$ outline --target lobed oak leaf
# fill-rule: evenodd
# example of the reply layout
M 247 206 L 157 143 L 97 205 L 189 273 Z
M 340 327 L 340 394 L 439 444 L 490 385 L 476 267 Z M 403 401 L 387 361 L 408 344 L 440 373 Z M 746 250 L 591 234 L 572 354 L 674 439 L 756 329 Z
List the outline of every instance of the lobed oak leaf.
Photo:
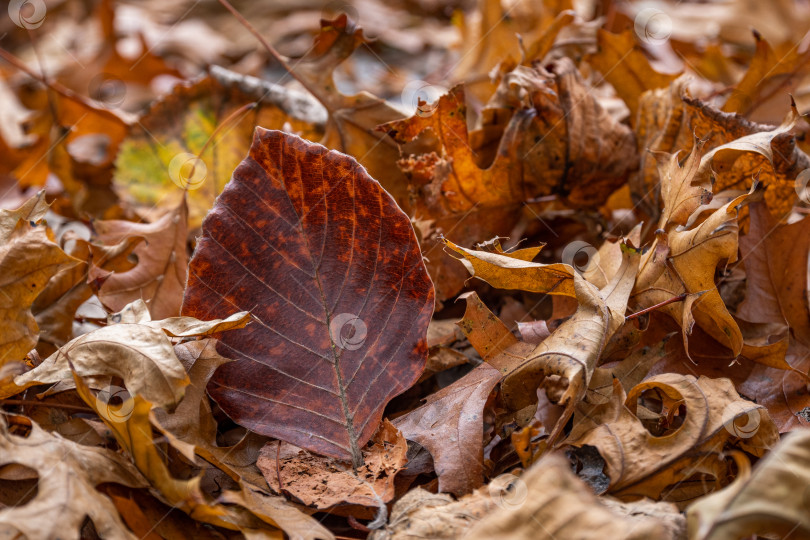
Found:
M 414 383 L 424 370 L 427 348 L 425 335 L 433 307 L 433 292 L 410 222 L 383 189 L 351 158 L 288 134 L 257 128 L 250 155 L 244 160 L 203 224 L 203 233 L 191 263 L 183 310 L 183 315 L 226 315 L 245 307 L 253 313 L 255 323 L 247 328 L 222 335 L 218 349 L 237 360 L 218 369 L 207 389 L 222 409 L 237 422 L 263 435 L 276 437 L 312 451 L 361 464 L 360 449 L 376 430 L 386 403 Z
M 106 270 L 96 264 L 92 264 L 88 276 L 91 284 L 100 284 L 96 291 L 100 301 L 114 311 L 119 311 L 132 302 L 141 299 L 147 303 L 152 317 L 162 319 L 179 315 L 187 274 L 188 258 L 186 244 L 187 240 L 188 208 L 183 200 L 180 205 L 153 223 L 144 224 L 121 220 L 97 221 L 93 224 L 100 240 L 107 245 L 119 244 L 133 237 L 143 237 L 144 241 L 134 247 L 132 254 L 137 257 L 137 263 L 132 268 L 121 271 Z
M 28 503 L 0 508 L 0 531 L 11 538 L 21 535 L 27 538 L 65 538 L 78 539 L 86 517 L 90 519 L 99 535 L 112 539 L 135 539 L 119 516 L 111 500 L 97 489 L 102 483 L 116 483 L 132 487 L 145 487 L 146 483 L 136 468 L 120 455 L 106 449 L 87 446 L 67 440 L 56 434 L 48 433 L 35 423 L 30 423 L 30 432 L 26 437 L 12 433 L 4 417 L 0 417 L 0 467 L 22 465 L 35 471 L 39 479 L 36 494 Z
M 398 164 L 411 179 L 415 215 L 424 220 L 432 220 L 432 228 L 423 240 L 423 248 L 429 260 L 429 269 L 436 282 L 440 301 L 449 297 L 461 289 L 462 275 L 439 257 L 440 234 L 451 235 L 463 246 L 484 238 L 508 234 L 521 217 L 518 210 L 535 197 L 555 195 L 573 208 L 587 208 L 599 205 L 624 182 L 637 165 L 633 134 L 609 115 L 589 92 L 573 63 L 566 58 L 548 65 L 548 70 L 520 66 L 503 78 L 503 91 L 494 97 L 505 111 L 508 122 L 497 144 L 494 160 L 483 169 L 479 164 L 479 156 L 472 150 L 466 122 L 466 101 L 463 87 L 458 86 L 440 98 L 431 112 L 379 126 L 400 144 L 408 143 L 424 132 L 432 132 L 438 140 L 434 151 L 405 157 Z
M 735 357 L 740 354 L 743 344 L 741 331 L 726 307 L 715 285 L 715 270 L 723 262 L 732 263 L 737 260 L 738 208 L 751 194 L 739 196 L 712 213 L 708 218 L 696 227 L 687 230 L 677 229 L 668 234 L 659 234 L 641 260 L 638 278 L 631 297 L 634 304 L 643 309 L 668 301 L 681 294 L 685 301 L 666 304 L 658 309 L 674 319 L 681 326 L 685 348 L 688 352 L 688 338 L 693 324 L 697 324 L 713 338 L 728 348 Z
M 484 406 L 491 393 L 502 377 L 500 371 L 487 363 L 482 363 L 460 379 L 427 397 L 425 404 L 398 418 L 393 422 L 405 438 L 421 445 L 432 455 L 436 473 L 439 479 L 439 491 L 459 495 L 468 493 L 482 484 L 484 477 Z
M 0 210 L 0 279 L 0 344 L 4 353 L 0 357 L 0 366 L 8 362 L 22 360 L 28 352 L 34 348 L 38 341 L 39 329 L 31 308 L 37 297 L 46 287 L 49 280 L 60 271 L 78 264 L 78 260 L 65 253 L 54 241 L 53 234 L 42 221 L 48 208 L 44 198 L 44 192 L 40 192 L 16 210 Z

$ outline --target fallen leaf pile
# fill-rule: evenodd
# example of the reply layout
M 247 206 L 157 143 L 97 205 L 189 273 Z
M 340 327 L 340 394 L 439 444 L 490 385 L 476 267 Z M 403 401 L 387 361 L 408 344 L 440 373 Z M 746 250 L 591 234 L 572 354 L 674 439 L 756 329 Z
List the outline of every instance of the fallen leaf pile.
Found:
M 493 0 L 316 2 L 12 0 L 0 18 L 0 533 L 10 538 L 489 539 L 667 538 L 672 539 L 810 538 L 810 122 L 810 10 L 806 2 Z

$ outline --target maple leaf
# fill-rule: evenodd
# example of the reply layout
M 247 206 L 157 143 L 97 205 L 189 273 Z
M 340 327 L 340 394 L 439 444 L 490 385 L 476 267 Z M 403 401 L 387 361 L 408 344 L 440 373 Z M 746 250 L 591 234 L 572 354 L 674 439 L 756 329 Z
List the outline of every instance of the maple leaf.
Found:
M 209 385 L 209 392 L 228 415 L 252 430 L 330 456 L 361 462 L 360 449 L 377 429 L 385 403 L 415 382 L 424 370 L 427 349 L 425 335 L 433 304 L 433 292 L 409 220 L 383 190 L 353 159 L 290 135 L 258 128 L 251 151 L 203 224 L 203 234 L 190 265 L 190 276 L 183 307 L 183 314 L 222 315 L 246 307 L 257 321 L 245 330 L 227 334 L 220 340 L 222 353 L 238 360 L 220 367 Z

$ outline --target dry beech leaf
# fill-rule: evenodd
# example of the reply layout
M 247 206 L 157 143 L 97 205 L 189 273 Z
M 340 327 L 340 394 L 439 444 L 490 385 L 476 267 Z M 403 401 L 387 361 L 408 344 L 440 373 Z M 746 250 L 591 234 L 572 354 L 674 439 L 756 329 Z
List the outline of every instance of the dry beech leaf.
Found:
M 352 158 L 284 133 L 257 128 L 250 155 L 244 160 L 203 224 L 203 232 L 190 266 L 183 310 L 184 315 L 224 316 L 241 309 L 251 310 L 255 322 L 245 329 L 224 334 L 218 347 L 221 353 L 238 361 L 221 366 L 209 383 L 209 392 L 228 416 L 251 430 L 326 455 L 362 464 L 360 450 L 378 428 L 386 402 L 412 385 L 424 371 L 427 348 L 425 335 L 433 307 L 433 291 L 409 220 L 385 191 Z
M 54 242 L 53 233 L 41 222 L 48 208 L 42 191 L 15 210 L 0 210 L 0 342 L 3 352 L 0 358 L 0 366 L 11 361 L 20 361 L 36 346 L 40 331 L 30 309 L 36 298 L 46 287 L 49 280 L 60 271 L 81 262 L 67 254 Z
M 431 453 L 439 480 L 439 491 L 459 495 L 468 493 L 483 484 L 484 458 L 483 452 L 484 442 L 484 406 L 490 394 L 501 378 L 500 371 L 484 362 L 456 382 L 428 396 L 425 404 L 403 416 L 396 419 L 394 424 L 407 439 L 418 443 Z
M 636 33 L 629 29 L 620 34 L 613 34 L 600 28 L 597 32 L 597 52 L 587 57 L 587 62 L 602 73 L 603 77 L 614 87 L 621 98 L 625 101 L 633 119 L 639 106 L 639 98 L 646 90 L 668 87 L 677 75 L 663 74 L 658 72 L 653 69 L 636 41 Z
M 119 311 L 126 305 L 138 299 L 145 300 L 154 319 L 161 319 L 179 315 L 187 276 L 188 255 L 186 249 L 188 213 L 187 205 L 184 200 L 177 208 L 167 213 L 156 222 L 148 224 L 119 220 L 94 222 L 94 227 L 100 240 L 107 245 L 115 245 L 134 237 L 143 237 L 144 241 L 136 246 L 132 252 L 139 260 L 133 268 L 122 271 L 109 271 L 93 263 L 89 273 L 90 280 L 101 284 L 97 292 L 99 299 L 112 310 Z
M 351 463 L 338 461 L 313 454 L 289 444 L 277 441 L 266 444 L 260 453 L 257 464 L 271 488 L 277 492 L 287 492 L 306 505 L 320 509 L 324 509 L 344 504 L 352 504 L 373 507 L 382 507 L 393 499 L 395 492 L 395 476 L 407 463 L 407 442 L 397 428 L 386 419 L 368 446 L 363 449 L 363 466 L 353 470 Z
M 756 202 L 749 207 L 750 225 L 749 233 L 739 239 L 740 249 L 746 269 L 746 298 L 739 306 L 737 315 L 744 320 L 757 323 L 773 322 L 784 322 L 790 327 L 795 338 L 806 346 L 810 346 L 810 308 L 808 302 L 807 262 L 810 251 L 810 222 L 807 218 L 791 224 L 784 224 L 773 218 L 764 202 Z
M 508 474 L 497 477 L 487 487 L 498 507 L 466 531 L 464 538 L 479 540 L 495 538 L 530 539 L 580 538 L 596 540 L 606 538 L 637 539 L 658 538 L 675 540 L 684 537 L 684 519 L 673 505 L 659 502 L 653 515 L 627 507 L 603 504 L 592 492 L 590 488 L 572 473 L 568 462 L 560 456 L 552 455 L 541 460 L 518 477 L 509 478 Z
M 810 430 L 797 430 L 787 435 L 764 459 L 759 461 L 751 473 L 750 462 L 743 456 L 735 456 L 741 471 L 739 477 L 730 485 L 695 502 L 687 508 L 687 515 L 690 537 L 699 540 L 735 540 L 755 535 L 764 537 L 799 538 L 810 535 L 810 469 Z
M 96 489 L 99 484 L 116 483 L 138 488 L 147 486 L 138 471 L 122 456 L 110 450 L 82 445 L 45 431 L 35 423 L 31 423 L 29 435 L 22 436 L 11 433 L 4 418 L 0 416 L 0 467 L 16 464 L 31 468 L 38 474 L 37 494 L 27 503 L 0 509 L 0 532 L 10 538 L 23 534 L 26 538 L 54 538 L 79 539 L 85 517 L 89 517 L 101 537 L 113 539 L 132 539 L 137 538 L 125 526 L 111 500 Z
M 565 442 L 578 448 L 594 446 L 606 463 L 604 472 L 610 479 L 608 493 L 627 499 L 640 496 L 655 498 L 670 495 L 677 485 L 697 473 L 708 474 L 715 486 L 722 486 L 728 474 L 722 455 L 725 445 L 736 441 L 740 447 L 756 456 L 761 456 L 778 441 L 778 432 L 764 407 L 740 398 L 729 379 L 707 379 L 670 373 L 654 376 L 635 386 L 625 398 L 621 385 L 614 382 L 613 404 L 601 412 L 601 423 L 584 432 L 571 433 L 576 439 Z M 666 431 L 661 434 L 652 434 L 642 421 L 651 410 L 640 407 L 639 399 L 652 394 L 662 409 L 653 416 Z M 713 486 L 707 482 L 700 496 Z

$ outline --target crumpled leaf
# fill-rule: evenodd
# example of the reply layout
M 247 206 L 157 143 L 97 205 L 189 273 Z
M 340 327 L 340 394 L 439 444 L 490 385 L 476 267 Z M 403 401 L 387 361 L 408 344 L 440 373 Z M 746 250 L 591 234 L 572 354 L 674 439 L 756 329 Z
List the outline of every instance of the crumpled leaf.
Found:
M 630 190 L 635 204 L 646 214 L 658 220 L 659 210 L 663 205 L 658 191 L 661 184 L 655 152 L 673 154 L 690 151 L 694 145 L 695 137 L 708 138 L 695 183 L 705 184 L 708 179 L 713 179 L 713 189 L 715 193 L 728 189 L 749 189 L 753 177 L 766 186 L 765 199 L 776 216 L 786 213 L 796 200 L 795 180 L 800 172 L 810 166 L 810 159 L 796 144 L 796 138 L 791 132 L 799 116 L 794 106 L 779 127 L 753 123 L 738 115 L 725 113 L 700 100 L 685 96 L 686 79 L 682 77 L 673 82 L 669 88 L 646 91 L 641 97 L 636 125 L 641 171 L 629 180 Z
M 528 199 L 554 194 L 571 207 L 586 208 L 602 204 L 609 194 L 621 186 L 638 163 L 633 135 L 627 127 L 615 121 L 588 91 L 573 63 L 565 58 L 547 65 L 548 69 L 520 66 L 505 76 L 493 106 L 509 119 L 497 146 L 493 161 L 482 169 L 471 146 L 466 123 L 467 106 L 463 86 L 457 86 L 438 100 L 430 114 L 422 114 L 379 126 L 400 144 L 408 143 L 424 132 L 432 132 L 438 140 L 433 152 L 409 155 L 397 162 L 409 178 L 415 203 L 413 211 L 419 219 L 430 223 L 430 227 L 422 233 L 423 249 L 429 260 L 428 268 L 436 284 L 440 302 L 460 291 L 464 275 L 443 260 L 439 248 L 442 234 L 453 237 L 462 246 L 491 237 L 508 235 L 520 218 L 519 210 Z
M 291 129 L 307 137 L 319 137 L 325 116 L 316 102 L 308 95 L 254 78 L 242 75 L 214 66 L 208 75 L 192 82 L 175 86 L 172 92 L 156 101 L 124 139 L 117 155 L 113 182 L 117 193 L 126 201 L 145 213 L 152 214 L 155 209 L 178 208 L 185 194 L 188 203 L 188 222 L 192 229 L 198 227 L 250 146 L 254 127 L 260 125 L 279 129 L 288 122 Z M 252 103 L 252 108 L 239 112 L 240 108 Z
M 21 360 L 36 345 L 39 335 L 39 329 L 30 308 L 37 297 L 45 288 L 50 278 L 62 270 L 80 262 L 65 253 L 54 241 L 53 234 L 42 221 L 48 209 L 43 191 L 30 199 L 16 210 L 0 210 L 0 345 L 3 351 L 0 357 L 0 366 L 8 362 Z
M 778 431 L 763 406 L 741 399 L 729 379 L 713 379 L 668 373 L 651 377 L 634 387 L 625 398 L 620 384 L 615 383 L 610 413 L 602 417 L 602 423 L 583 434 L 571 434 L 577 438 L 565 442 L 575 447 L 594 446 L 605 461 L 605 473 L 610 479 L 608 492 L 623 499 L 644 496 L 654 498 L 667 497 L 677 485 L 699 472 L 714 477 L 715 486 L 721 486 L 728 474 L 727 467 L 721 456 L 726 444 L 736 441 L 740 447 L 756 456 L 761 456 L 778 441 Z M 647 406 L 640 410 L 639 400 L 652 392 L 656 402 L 660 402 L 660 412 L 652 413 Z M 666 431 L 652 434 L 641 420 L 650 416 Z M 711 488 L 709 483 L 700 493 Z
M 15 378 L 14 382 L 18 387 L 17 392 L 33 385 L 58 383 L 71 378 L 71 361 L 78 376 L 87 378 L 95 388 L 104 388 L 112 375 L 120 377 L 128 391 L 133 395 L 137 394 L 154 403 L 171 408 L 179 402 L 189 381 L 186 371 L 175 354 L 169 337 L 160 329 L 141 324 L 121 323 L 103 327 L 73 339 L 32 370 Z
M 598 359 L 611 336 L 624 324 L 626 305 L 637 273 L 639 258 L 637 253 L 625 249 L 621 266 L 611 281 L 601 290 L 597 289 L 578 274 L 574 273 L 574 285 L 579 306 L 575 314 L 556 328 L 552 334 L 535 347 L 527 347 L 522 342 L 512 346 L 487 361 L 504 373 L 501 389 L 501 398 L 508 410 L 517 411 L 537 404 L 537 390 L 544 378 L 552 374 L 567 380 L 567 387 L 558 402 L 567 409 L 550 434 L 550 444 L 554 443 L 573 412 L 575 406 L 585 394 Z
M 495 386 L 501 380 L 501 373 L 488 363 L 482 363 L 462 378 L 427 397 L 425 404 L 394 421 L 394 425 L 400 430 L 406 439 L 416 442 L 430 452 L 433 458 L 435 471 L 439 478 L 439 491 L 459 495 L 468 493 L 482 484 L 484 467 L 483 436 L 484 405 Z
M 397 428 L 385 419 L 369 445 L 363 449 L 364 465 L 354 470 L 349 462 L 342 462 L 312 454 L 294 446 L 276 441 L 268 443 L 262 448 L 257 464 L 271 488 L 277 492 L 287 492 L 306 505 L 322 510 L 343 504 L 354 504 L 373 507 L 382 507 L 395 496 L 395 476 L 407 463 L 407 442 Z
M 0 415 L 0 467 L 12 464 L 24 465 L 38 473 L 38 487 L 36 495 L 28 503 L 0 509 L 0 532 L 9 538 L 21 534 L 28 538 L 79 538 L 85 517 L 89 517 L 99 535 L 112 539 L 132 539 L 137 538 L 125 526 L 111 500 L 96 489 L 98 485 L 104 483 L 117 483 L 132 487 L 145 487 L 146 483 L 136 469 L 123 457 L 107 449 L 82 445 L 45 431 L 35 423 L 30 423 L 30 433 L 26 436 L 16 435 L 11 432 L 4 418 Z
M 797 430 L 787 435 L 764 459 L 757 463 L 751 473 L 750 462 L 743 456 L 734 456 L 741 471 L 738 478 L 730 485 L 693 503 L 687 510 L 687 515 L 690 537 L 700 540 L 732 540 L 753 535 L 768 537 L 774 535 L 784 538 L 792 536 L 799 538 L 810 534 L 808 485 L 810 487 L 810 430 Z
M 575 477 L 565 459 L 560 456 L 552 455 L 545 458 L 530 468 L 518 478 L 508 474 L 497 477 L 487 488 L 498 507 L 474 525 L 463 537 L 478 540 L 497 538 L 531 539 L 579 538 L 586 539 L 620 538 L 627 539 L 663 538 L 674 539 L 683 538 L 684 520 L 673 505 L 662 503 L 657 504 L 657 514 L 649 515 L 629 508 L 629 512 L 614 505 L 608 506 L 597 499 L 588 486 Z
M 795 338 L 806 346 L 810 346 L 810 311 L 807 294 L 807 263 L 810 252 L 810 222 L 807 218 L 791 224 L 781 223 L 772 216 L 764 202 L 756 202 L 749 207 L 750 225 L 749 233 L 740 238 L 740 249 L 746 269 L 746 298 L 739 306 L 737 314 L 742 319 L 757 323 L 784 322 L 790 327 Z
M 203 233 L 192 261 L 183 310 L 184 315 L 224 316 L 241 309 L 252 310 L 255 322 L 247 328 L 221 336 L 219 351 L 238 360 L 218 369 L 207 389 L 230 418 L 250 429 L 335 458 L 352 459 L 357 467 L 361 464 L 360 449 L 377 430 L 385 404 L 416 381 L 424 369 L 427 350 L 425 335 L 433 307 L 433 292 L 409 220 L 377 183 L 353 159 L 287 134 L 257 128 L 251 153 L 234 173 L 234 177 L 203 224 Z
M 138 244 L 132 252 L 139 260 L 135 266 L 124 271 L 108 271 L 93 263 L 89 273 L 90 282 L 101 283 L 97 293 L 100 300 L 112 310 L 119 311 L 135 300 L 142 299 L 148 304 L 150 312 L 156 320 L 179 315 L 187 274 L 188 257 L 186 248 L 188 213 L 187 204 L 183 201 L 177 208 L 167 213 L 157 221 L 147 224 L 121 220 L 95 221 L 94 226 L 100 240 L 106 245 L 116 245 L 134 237 L 143 237 L 144 241 Z

